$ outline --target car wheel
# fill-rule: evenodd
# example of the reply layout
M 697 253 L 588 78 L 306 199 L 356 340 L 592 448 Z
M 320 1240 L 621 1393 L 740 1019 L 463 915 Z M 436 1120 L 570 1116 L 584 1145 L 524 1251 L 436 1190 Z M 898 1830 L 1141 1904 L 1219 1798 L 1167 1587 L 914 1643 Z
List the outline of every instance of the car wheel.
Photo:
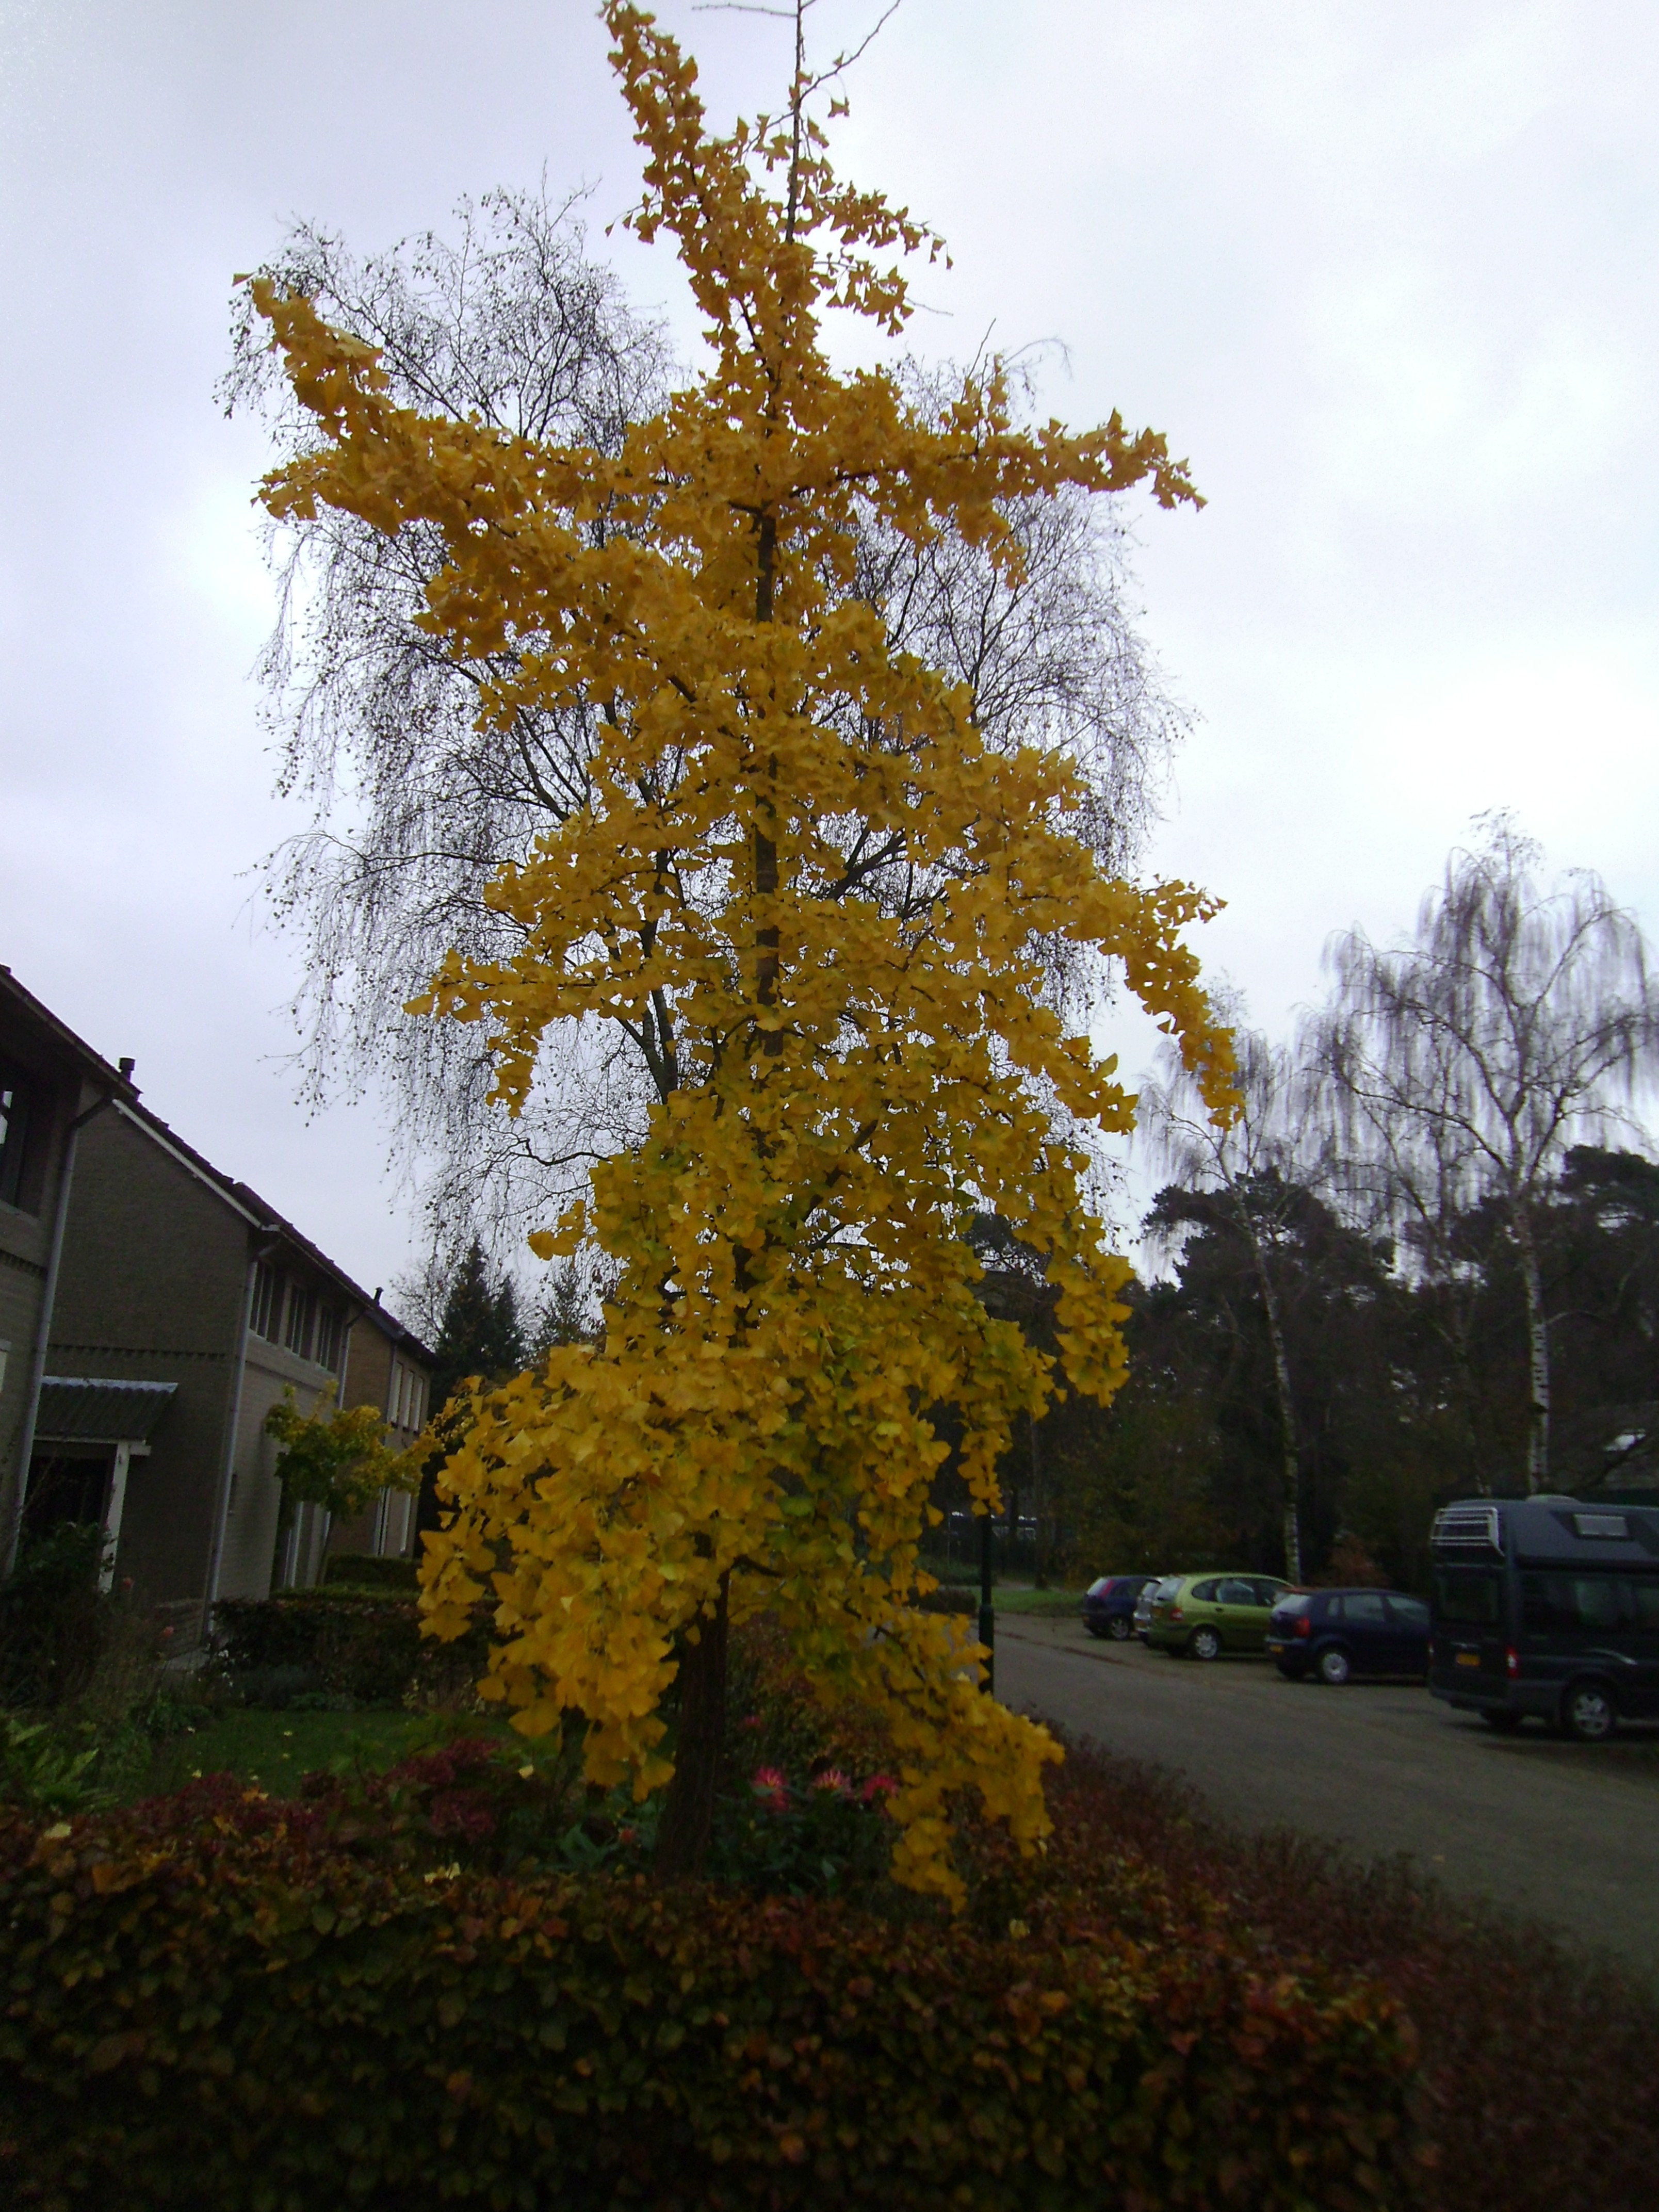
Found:
M 1317 1669 L 1321 1680 L 1329 1686 L 1341 1686 L 1349 1680 L 1352 1670 L 1348 1655 L 1339 1648 L 1332 1646 L 1321 1653 L 1317 1663 Z
M 1215 1628 L 1201 1627 L 1194 1632 L 1189 1640 L 1188 1649 L 1194 1657 L 1205 1661 L 1212 1661 L 1218 1656 L 1222 1648 L 1220 1637 Z
M 1486 1710 L 1482 1711 L 1481 1719 L 1489 1728 L 1500 1734 L 1513 1734 L 1519 1729 L 1522 1717 L 1518 1713 L 1506 1710 Z
M 1583 1742 L 1603 1741 L 1613 1734 L 1617 1719 L 1616 1707 L 1610 1692 L 1600 1683 L 1584 1682 L 1571 1686 L 1563 1700 L 1561 1718 L 1564 1729 L 1572 1739 Z
M 1112 1618 L 1108 1624 L 1108 1632 L 1114 1640 L 1123 1641 L 1128 1639 L 1132 1633 L 1132 1625 L 1127 1617 L 1119 1615 Z

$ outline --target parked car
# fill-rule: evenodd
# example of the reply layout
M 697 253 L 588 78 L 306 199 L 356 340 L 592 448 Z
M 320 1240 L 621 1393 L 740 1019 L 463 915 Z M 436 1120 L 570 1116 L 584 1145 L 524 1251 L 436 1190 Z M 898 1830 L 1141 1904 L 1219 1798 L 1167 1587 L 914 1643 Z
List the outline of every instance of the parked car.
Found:
M 1150 1648 L 1211 1661 L 1224 1651 L 1257 1653 L 1263 1651 L 1271 1609 L 1291 1585 L 1273 1577 L 1212 1573 L 1167 1577 L 1159 1586 L 1151 1609 L 1147 1638 Z
M 1144 1588 L 1162 1579 L 1156 1575 L 1133 1574 L 1100 1577 L 1090 1587 L 1082 1601 L 1083 1622 L 1092 1635 L 1120 1641 L 1127 1640 L 1133 1632 L 1137 1601 Z
M 1133 1634 L 1145 1643 L 1149 1637 L 1152 1607 L 1165 1580 L 1174 1583 L 1175 1577 L 1154 1577 L 1149 1579 L 1136 1599 L 1132 1617 Z
M 1266 1648 L 1287 1679 L 1314 1678 L 1335 1687 L 1358 1675 L 1426 1675 L 1429 1664 L 1430 1609 L 1425 1601 L 1402 1593 L 1365 1588 L 1296 1592 L 1281 1598 L 1273 1609 L 1266 1637 Z

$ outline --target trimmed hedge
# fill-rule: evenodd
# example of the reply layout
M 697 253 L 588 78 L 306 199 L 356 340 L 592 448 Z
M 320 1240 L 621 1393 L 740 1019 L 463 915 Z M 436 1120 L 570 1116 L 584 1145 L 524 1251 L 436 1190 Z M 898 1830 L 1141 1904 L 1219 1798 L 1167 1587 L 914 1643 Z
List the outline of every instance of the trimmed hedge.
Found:
M 234 1674 L 258 1677 L 302 1670 L 313 1687 L 369 1705 L 398 1705 L 412 1694 L 442 1695 L 482 1675 L 488 1660 L 489 1640 L 483 1626 L 455 1643 L 442 1645 L 422 1636 L 416 1598 L 356 1589 L 331 1587 L 286 1593 L 270 1599 L 222 1601 L 215 1608 L 215 1632 L 224 1663 Z
M 349 1587 L 414 1597 L 418 1592 L 418 1561 L 413 1559 L 349 1553 L 331 1555 L 325 1561 L 322 1581 L 330 1592 Z
M 306 2212 L 346 2204 L 407 2212 L 456 2203 L 582 2211 L 604 2206 L 958 2208 L 972 2212 L 1115 2202 L 1131 2212 L 1207 2204 L 1283 2212 L 1341 2212 L 1413 2203 L 1413 2031 L 1375 1986 L 1261 1971 L 1211 1929 L 1169 1929 L 1159 1945 L 1049 1918 L 988 1933 L 923 1914 L 907 1924 L 836 1906 L 615 1877 L 524 1881 L 367 1862 L 316 1833 L 303 1814 L 221 1781 L 191 1796 L 40 1832 L 15 1820 L 0 1830 L 0 2191 L 18 2203 L 127 2212 L 210 2204 L 219 2212 Z

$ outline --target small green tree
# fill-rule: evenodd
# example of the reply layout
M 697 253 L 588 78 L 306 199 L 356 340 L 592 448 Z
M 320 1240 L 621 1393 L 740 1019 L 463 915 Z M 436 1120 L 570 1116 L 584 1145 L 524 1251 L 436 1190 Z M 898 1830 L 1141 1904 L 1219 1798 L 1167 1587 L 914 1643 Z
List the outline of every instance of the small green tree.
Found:
M 310 1416 L 301 1414 L 290 1392 L 267 1413 L 264 1429 L 281 1446 L 275 1472 L 283 1491 L 282 1526 L 285 1528 L 297 1505 L 311 1503 L 334 1516 L 349 1517 L 362 1511 L 384 1489 L 414 1491 L 419 1486 L 422 1453 L 417 1445 L 395 1453 L 386 1444 L 387 1423 L 370 1404 L 323 1412 L 321 1398 Z

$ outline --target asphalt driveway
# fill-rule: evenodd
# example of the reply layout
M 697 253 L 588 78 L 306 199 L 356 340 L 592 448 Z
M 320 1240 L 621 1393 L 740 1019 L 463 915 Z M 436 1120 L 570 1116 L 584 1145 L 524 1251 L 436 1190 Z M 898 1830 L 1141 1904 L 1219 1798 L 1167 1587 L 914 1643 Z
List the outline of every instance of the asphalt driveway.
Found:
M 1502 1738 L 1409 1683 L 1352 1684 L 1340 1690 L 1284 1680 L 1267 1662 L 1224 1659 L 1207 1665 L 1091 1638 L 1079 1624 L 999 1616 L 996 1689 L 1007 1705 L 1050 1717 L 1110 1751 L 1158 1763 L 1184 1775 L 1219 1816 L 1249 1828 L 1283 1826 L 1345 1844 L 1367 1857 L 1411 1852 L 1452 1890 L 1495 1899 L 1558 1926 L 1659 1981 L 1659 1730 L 1630 1731 L 1607 1746 L 1576 1746 L 1528 1728 Z

